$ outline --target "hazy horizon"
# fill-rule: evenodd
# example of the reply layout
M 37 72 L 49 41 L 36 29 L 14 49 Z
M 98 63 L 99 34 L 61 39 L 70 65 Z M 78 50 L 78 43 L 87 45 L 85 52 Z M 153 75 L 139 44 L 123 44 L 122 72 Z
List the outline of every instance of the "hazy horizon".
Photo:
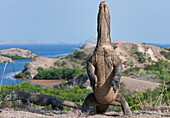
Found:
M 97 38 L 97 20 L 98 6 L 102 0 L 96 1 L 87 0 L 85 1 L 76 0 L 68 1 L 64 0 L 60 1 L 52 0 L 49 1 L 45 0 L 0 0 L 0 42 L 11 43 L 60 43 L 77 44 L 85 41 L 91 38 Z M 170 6 L 169 8 L 170 0 L 159 1 L 161 0 L 144 0 L 140 1 L 132 0 L 121 0 L 113 1 L 105 0 L 108 4 L 110 12 L 111 18 L 111 36 L 112 42 L 118 41 L 127 42 L 143 43 L 166 44 L 170 44 Z

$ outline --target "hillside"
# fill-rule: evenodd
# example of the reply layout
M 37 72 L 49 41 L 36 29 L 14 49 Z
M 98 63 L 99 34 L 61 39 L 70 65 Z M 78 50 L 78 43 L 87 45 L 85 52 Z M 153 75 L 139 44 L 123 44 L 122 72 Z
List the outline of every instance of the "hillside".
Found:
M 28 59 L 32 59 L 38 56 L 34 54 L 28 50 L 15 48 L 11 48 L 11 49 L 0 50 L 0 61 L 1 59 L 0 63 L 7 63 L 5 62 L 12 63 L 13 61 L 12 60 Z
M 140 71 L 143 71 L 144 66 L 148 64 L 150 64 L 154 61 L 157 61 L 161 59 L 165 60 L 170 61 L 170 60 L 166 59 L 162 53 L 161 55 L 161 52 L 165 52 L 169 54 L 168 51 L 159 47 L 152 46 L 144 44 L 121 42 L 119 43 L 113 43 L 113 46 L 115 50 L 115 52 L 123 62 L 123 70 L 127 70 L 129 68 L 135 67 L 139 67 L 141 68 Z M 83 51 L 86 55 L 83 57 L 78 58 L 79 54 L 80 56 L 79 52 L 75 52 L 74 54 L 69 54 L 68 56 L 61 58 L 55 59 L 57 60 L 56 63 L 53 59 L 43 58 L 37 58 L 28 64 L 28 65 L 24 70 L 24 71 L 27 75 L 31 75 L 32 79 L 38 72 L 38 68 L 44 69 L 57 68 L 79 68 L 81 69 L 85 67 L 86 63 L 86 61 L 93 52 L 95 47 L 94 46 L 86 46 L 86 45 L 84 46 L 89 48 L 82 49 L 79 51 Z M 134 76 L 138 76 L 136 75 L 131 75 Z M 75 55 L 75 59 L 74 57 Z M 50 61 L 51 59 L 51 63 Z
M 132 43 L 126 42 L 121 42 L 117 43 L 112 43 L 113 47 L 115 48 L 115 52 L 119 57 L 122 61 L 123 62 L 123 66 L 124 70 L 125 70 L 131 66 L 135 67 L 135 66 L 143 68 L 145 64 L 151 64 L 152 61 L 157 61 L 161 59 L 170 61 L 170 60 L 166 59 L 161 53 L 163 51 L 168 52 L 166 53 L 170 52 L 166 50 L 159 47 L 157 47 L 145 44 Z M 85 48 L 81 50 L 85 52 L 85 53 L 90 54 L 94 51 L 95 47 L 91 47 L 89 48 Z

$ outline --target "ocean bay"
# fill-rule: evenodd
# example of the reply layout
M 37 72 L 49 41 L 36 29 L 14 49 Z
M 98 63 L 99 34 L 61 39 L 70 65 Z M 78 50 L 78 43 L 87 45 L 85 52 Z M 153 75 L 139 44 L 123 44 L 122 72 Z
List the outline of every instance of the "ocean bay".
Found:
M 55 58 L 59 57 L 63 57 L 67 55 L 76 51 L 78 46 L 78 44 L 21 44 L 23 45 L 19 44 L 1 44 L 0 46 L 0 50 L 12 48 L 16 48 L 25 49 L 30 51 L 41 57 Z M 22 71 L 24 68 L 25 64 L 32 61 L 33 60 L 14 60 L 14 63 L 8 63 L 5 71 L 3 80 L 2 85 L 10 85 L 23 83 L 23 81 L 17 80 L 12 77 L 13 76 L 18 73 Z M 5 64 L 0 64 L 0 81 L 2 78 L 3 71 Z

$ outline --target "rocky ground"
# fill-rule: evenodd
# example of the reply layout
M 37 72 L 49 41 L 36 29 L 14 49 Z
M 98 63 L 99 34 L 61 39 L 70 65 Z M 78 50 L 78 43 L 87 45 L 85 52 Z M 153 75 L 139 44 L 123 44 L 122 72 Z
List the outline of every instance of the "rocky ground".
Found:
M 11 109 L 1 109 L 0 112 L 0 118 L 84 118 L 83 115 L 79 115 L 81 114 L 81 112 L 76 110 L 64 111 L 50 111 L 30 109 L 19 110 Z M 170 112 L 168 111 L 134 111 L 132 115 L 130 116 L 125 116 L 124 117 L 123 112 L 119 112 L 112 111 L 108 112 L 104 113 L 106 114 L 92 114 L 87 117 L 88 118 L 111 118 L 115 117 L 116 118 L 166 118 L 170 117 Z
M 3 63 L 12 63 L 14 61 L 10 58 L 6 57 L 0 55 L 0 64 Z

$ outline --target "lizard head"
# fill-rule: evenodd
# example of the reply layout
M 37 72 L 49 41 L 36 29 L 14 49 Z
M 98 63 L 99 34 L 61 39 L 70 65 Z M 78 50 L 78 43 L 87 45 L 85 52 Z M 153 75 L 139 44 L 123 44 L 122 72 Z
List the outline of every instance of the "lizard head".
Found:
M 97 21 L 98 19 L 97 24 L 98 22 L 97 26 L 98 36 L 97 46 L 108 46 L 106 45 L 110 46 L 111 45 L 110 30 L 110 15 L 108 6 L 106 2 L 104 1 L 100 3 L 99 8 L 98 18 Z
M 16 100 L 16 96 L 15 91 L 14 91 L 7 93 L 2 99 L 2 101 L 12 101 Z

